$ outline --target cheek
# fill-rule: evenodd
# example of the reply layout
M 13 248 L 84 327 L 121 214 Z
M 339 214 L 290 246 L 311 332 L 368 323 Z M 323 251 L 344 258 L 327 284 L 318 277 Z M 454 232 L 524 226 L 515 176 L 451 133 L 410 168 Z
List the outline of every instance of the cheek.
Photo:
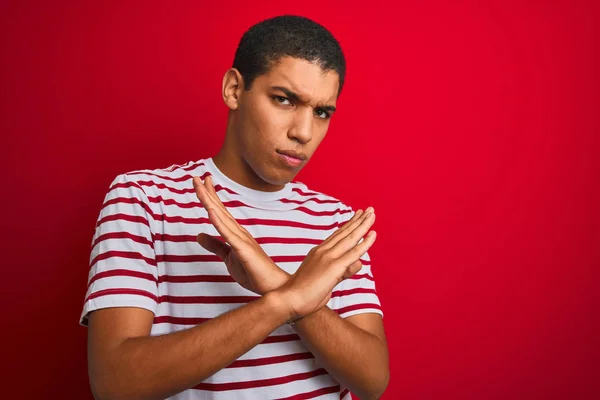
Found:
M 281 140 L 280 136 L 286 132 L 286 128 L 288 123 L 285 113 L 279 113 L 267 104 L 255 104 L 246 116 L 242 129 L 245 137 L 246 144 L 254 148 L 275 147 L 277 143 Z

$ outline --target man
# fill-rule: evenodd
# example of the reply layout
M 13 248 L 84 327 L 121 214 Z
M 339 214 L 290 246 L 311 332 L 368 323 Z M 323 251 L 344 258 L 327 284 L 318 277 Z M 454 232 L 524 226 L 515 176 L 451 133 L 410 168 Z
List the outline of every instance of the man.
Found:
M 91 253 L 89 281 L 81 322 L 89 327 L 88 345 L 89 375 L 93 393 L 97 399 L 310 399 L 351 399 L 350 390 L 362 399 L 379 399 L 389 380 L 388 355 L 380 304 L 376 294 L 367 251 L 375 241 L 375 231 L 368 232 L 375 219 L 373 208 L 355 212 L 335 198 L 309 190 L 303 183 L 291 181 L 311 157 L 325 135 L 345 78 L 345 61 L 338 43 L 324 27 L 304 17 L 283 16 L 264 21 L 250 28 L 242 37 L 231 69 L 224 76 L 222 88 L 223 101 L 230 108 L 224 145 L 215 157 L 161 170 L 134 171 L 117 177 L 110 188 L 99 217 Z

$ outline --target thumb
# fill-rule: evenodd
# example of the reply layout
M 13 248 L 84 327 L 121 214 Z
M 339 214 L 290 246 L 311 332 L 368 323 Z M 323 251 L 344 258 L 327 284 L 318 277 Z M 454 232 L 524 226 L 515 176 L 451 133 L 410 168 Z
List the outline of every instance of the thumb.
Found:
M 362 263 L 360 259 L 359 259 L 349 266 L 344 273 L 342 279 L 348 279 L 350 278 L 362 269 Z
M 224 260 L 227 256 L 230 250 L 229 245 L 222 241 L 216 238 L 205 233 L 200 233 L 197 237 L 197 242 L 204 248 L 210 252 L 215 254 Z

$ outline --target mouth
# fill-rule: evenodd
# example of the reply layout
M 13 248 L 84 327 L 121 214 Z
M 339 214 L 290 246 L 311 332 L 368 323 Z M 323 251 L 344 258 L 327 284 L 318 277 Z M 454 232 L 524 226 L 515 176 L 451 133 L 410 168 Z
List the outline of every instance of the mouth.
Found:
M 303 153 L 299 153 L 291 151 L 286 151 L 276 150 L 276 151 L 287 166 L 292 167 L 298 167 L 302 165 L 306 161 L 307 157 Z

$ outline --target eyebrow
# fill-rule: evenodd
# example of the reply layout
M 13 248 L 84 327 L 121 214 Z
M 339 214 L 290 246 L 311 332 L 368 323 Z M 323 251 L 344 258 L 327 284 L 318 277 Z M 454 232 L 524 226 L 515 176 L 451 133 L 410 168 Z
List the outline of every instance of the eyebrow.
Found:
M 284 93 L 287 97 L 296 102 L 301 102 L 299 103 L 305 104 L 308 102 L 300 98 L 300 96 L 296 93 L 284 87 L 278 86 L 272 86 L 271 89 L 276 90 L 278 90 Z M 336 107 L 332 105 L 320 105 L 316 108 L 320 108 L 320 109 L 329 111 L 334 112 L 336 111 Z

